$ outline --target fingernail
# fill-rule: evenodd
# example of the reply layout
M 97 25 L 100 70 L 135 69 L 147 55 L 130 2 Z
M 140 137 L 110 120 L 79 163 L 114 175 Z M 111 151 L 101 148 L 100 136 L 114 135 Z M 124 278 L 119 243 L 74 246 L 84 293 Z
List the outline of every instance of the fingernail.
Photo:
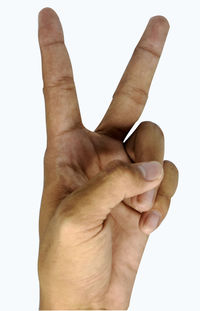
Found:
M 153 180 L 161 178 L 163 174 L 163 168 L 161 164 L 159 162 L 155 161 L 150 161 L 152 162 L 145 162 L 138 164 L 138 167 L 143 175 L 144 178 L 148 181 L 153 181 Z
M 142 224 L 142 228 L 145 233 L 149 234 L 155 230 L 158 226 L 160 222 L 161 218 L 161 216 L 160 212 L 156 211 L 151 211 L 151 212 L 147 214 Z

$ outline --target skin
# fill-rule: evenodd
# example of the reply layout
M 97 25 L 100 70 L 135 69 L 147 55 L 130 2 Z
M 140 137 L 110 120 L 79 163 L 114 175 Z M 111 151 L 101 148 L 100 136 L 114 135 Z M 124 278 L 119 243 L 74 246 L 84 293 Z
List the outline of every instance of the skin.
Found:
M 42 56 L 43 90 L 45 99 L 47 134 L 47 146 L 44 157 L 44 186 L 41 204 L 39 225 L 40 243 L 38 264 L 40 287 L 40 310 L 95 309 L 127 309 L 138 268 L 150 233 L 155 230 L 165 217 L 169 208 L 171 198 L 175 192 L 178 180 L 178 173 L 174 163 L 164 160 L 164 137 L 160 128 L 152 122 L 142 122 L 127 141 L 126 136 L 141 114 L 146 103 L 151 82 L 163 48 L 169 28 L 169 22 L 163 16 L 154 16 L 149 22 L 132 56 L 114 95 L 111 103 L 103 119 L 94 132 L 88 130 L 82 124 L 70 60 L 64 41 L 62 26 L 56 13 L 51 8 L 44 8 L 39 15 L 39 42 Z M 154 175 L 153 181 L 147 180 L 142 173 L 145 167 L 148 174 Z

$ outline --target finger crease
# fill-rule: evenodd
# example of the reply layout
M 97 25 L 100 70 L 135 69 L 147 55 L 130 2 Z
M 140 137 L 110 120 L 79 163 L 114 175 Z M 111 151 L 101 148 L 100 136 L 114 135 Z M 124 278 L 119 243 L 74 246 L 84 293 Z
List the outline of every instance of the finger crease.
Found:
M 64 43 L 64 41 L 62 40 L 58 40 L 60 41 L 48 42 L 50 43 L 41 44 L 41 48 L 45 48 L 58 45 L 63 45 Z
M 159 59 L 160 58 L 160 54 L 157 53 L 151 49 L 150 49 L 147 47 L 138 45 L 137 48 L 137 49 L 141 49 L 149 53 L 155 57 Z

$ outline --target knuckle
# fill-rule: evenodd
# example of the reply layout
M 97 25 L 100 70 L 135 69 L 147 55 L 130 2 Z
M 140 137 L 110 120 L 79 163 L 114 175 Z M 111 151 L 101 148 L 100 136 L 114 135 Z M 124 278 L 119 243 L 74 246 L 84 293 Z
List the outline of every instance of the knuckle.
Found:
M 147 201 L 142 201 L 139 196 L 135 196 L 137 197 L 132 197 L 128 199 L 127 198 L 128 205 L 132 207 L 136 210 L 141 213 L 144 212 L 145 212 L 151 209 L 152 207 L 152 203 Z
M 178 169 L 174 163 L 168 160 L 165 160 L 164 163 L 164 168 L 170 171 L 171 171 L 171 173 L 178 177 L 179 176 L 179 172 Z
M 74 221 L 74 217 L 73 208 L 70 206 L 64 206 L 60 205 L 56 211 L 55 216 L 54 214 L 55 222 L 56 222 L 58 226 L 58 230 L 61 236 L 66 236 L 69 232 L 72 233 L 77 229 L 76 222 Z
M 149 121 L 143 121 L 139 126 L 140 129 L 144 129 L 146 128 L 151 131 L 155 134 L 155 133 L 163 139 L 164 139 L 164 134 L 162 130 L 159 125 L 153 122 Z
M 171 198 L 165 195 L 160 193 L 158 197 L 159 197 L 158 201 L 157 199 L 154 205 L 153 210 L 154 210 L 158 211 L 161 215 L 161 220 L 163 220 L 166 216 L 169 210 L 171 199 Z

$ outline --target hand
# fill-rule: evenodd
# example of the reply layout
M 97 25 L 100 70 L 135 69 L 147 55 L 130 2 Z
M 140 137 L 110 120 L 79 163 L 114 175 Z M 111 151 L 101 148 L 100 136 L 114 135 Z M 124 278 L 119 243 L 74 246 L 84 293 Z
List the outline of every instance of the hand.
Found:
M 146 102 L 151 82 L 162 51 L 169 27 L 167 20 L 163 17 L 154 17 L 149 23 L 135 50 L 113 97 L 112 103 L 100 124 L 94 132 L 89 131 L 82 124 L 70 60 L 65 46 L 61 24 L 55 12 L 48 8 L 41 11 L 39 17 L 39 41 L 41 50 L 47 127 L 47 146 L 44 159 L 44 187 L 41 205 L 39 230 L 40 234 L 39 267 L 40 293 L 40 309 L 128 309 L 131 292 L 142 255 L 149 235 L 161 222 L 167 213 L 171 198 L 177 188 L 177 169 L 170 161 L 163 161 L 164 151 L 164 139 L 161 129 L 151 122 L 143 122 L 130 137 L 127 141 L 123 142 L 130 129 L 139 118 Z M 163 180 L 159 163 L 149 164 L 157 168 L 157 179 L 151 182 L 144 179 L 139 171 L 137 162 L 157 161 L 163 164 L 164 174 Z

